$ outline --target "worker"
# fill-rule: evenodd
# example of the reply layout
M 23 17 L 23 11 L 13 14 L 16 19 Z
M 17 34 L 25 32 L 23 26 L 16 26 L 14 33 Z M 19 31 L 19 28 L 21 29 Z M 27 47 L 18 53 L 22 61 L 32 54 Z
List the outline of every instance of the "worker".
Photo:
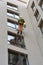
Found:
M 23 27 L 26 27 L 26 24 L 23 18 L 19 18 L 18 23 L 18 32 L 16 33 L 20 34 L 18 33 L 22 34 Z

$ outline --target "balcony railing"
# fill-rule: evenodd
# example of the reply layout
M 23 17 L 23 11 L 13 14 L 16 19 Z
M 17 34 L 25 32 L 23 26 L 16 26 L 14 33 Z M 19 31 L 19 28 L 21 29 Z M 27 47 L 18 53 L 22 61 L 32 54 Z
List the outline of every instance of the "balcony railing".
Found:
M 15 36 L 15 37 L 8 35 L 8 43 L 10 43 L 12 45 L 19 46 L 17 47 L 25 48 L 24 37 L 22 36 Z

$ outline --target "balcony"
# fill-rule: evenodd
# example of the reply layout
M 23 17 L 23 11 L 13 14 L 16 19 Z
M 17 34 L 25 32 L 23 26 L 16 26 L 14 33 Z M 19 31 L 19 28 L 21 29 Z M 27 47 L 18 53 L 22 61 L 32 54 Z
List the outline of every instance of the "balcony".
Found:
M 8 31 L 8 44 L 14 45 L 22 48 L 26 48 L 25 47 L 24 37 L 23 36 L 16 33 L 10 33 L 12 32 L 9 33 Z

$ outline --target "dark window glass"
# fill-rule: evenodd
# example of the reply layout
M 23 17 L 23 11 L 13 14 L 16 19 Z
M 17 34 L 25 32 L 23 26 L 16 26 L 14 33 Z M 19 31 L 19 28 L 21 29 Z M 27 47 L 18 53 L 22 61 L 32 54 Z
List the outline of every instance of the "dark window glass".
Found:
M 11 65 L 9 64 L 14 65 L 29 65 L 27 59 L 28 61 L 27 55 L 23 55 L 18 53 L 13 52 L 12 54 L 12 52 L 8 52 L 8 64 Z

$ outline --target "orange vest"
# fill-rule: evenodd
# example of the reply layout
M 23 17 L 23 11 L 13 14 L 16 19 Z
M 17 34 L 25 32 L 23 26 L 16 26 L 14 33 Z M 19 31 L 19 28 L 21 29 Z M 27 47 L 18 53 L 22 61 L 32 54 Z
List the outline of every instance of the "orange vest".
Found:
M 23 28 L 23 27 L 24 26 L 19 24 L 18 27 L 18 31 L 21 32 Z

